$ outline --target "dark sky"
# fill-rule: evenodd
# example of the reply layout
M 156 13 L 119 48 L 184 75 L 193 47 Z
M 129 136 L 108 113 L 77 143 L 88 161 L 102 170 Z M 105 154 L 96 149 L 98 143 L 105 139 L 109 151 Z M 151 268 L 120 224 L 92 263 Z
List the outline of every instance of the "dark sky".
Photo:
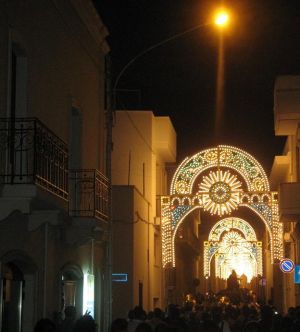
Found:
M 247 151 L 259 160 L 268 174 L 275 154 L 281 154 L 284 139 L 275 137 L 273 126 L 273 89 L 276 76 L 286 74 L 300 74 L 300 0 L 233 0 L 224 2 L 234 15 L 232 24 L 225 34 L 225 103 L 222 122 L 217 143 L 234 145 Z M 161 46 L 147 53 L 135 61 L 121 77 L 118 88 L 130 90 L 119 94 L 119 102 L 128 108 L 152 109 L 156 115 L 169 115 L 177 133 L 178 161 L 191 154 L 216 144 L 214 132 L 218 41 L 218 31 L 212 26 L 205 26 Z M 203 0 L 93 0 L 110 34 L 108 40 L 111 50 L 114 78 L 131 59 L 150 46 L 209 20 L 213 9 L 221 1 Z

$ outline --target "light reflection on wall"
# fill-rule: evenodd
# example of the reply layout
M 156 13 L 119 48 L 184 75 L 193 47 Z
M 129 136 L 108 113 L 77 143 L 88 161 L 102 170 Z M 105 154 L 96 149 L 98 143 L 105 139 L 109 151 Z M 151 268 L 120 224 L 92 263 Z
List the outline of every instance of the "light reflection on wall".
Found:
M 94 317 L 94 275 L 90 274 L 84 274 L 84 278 L 83 295 L 83 314 L 88 313 L 92 316 Z

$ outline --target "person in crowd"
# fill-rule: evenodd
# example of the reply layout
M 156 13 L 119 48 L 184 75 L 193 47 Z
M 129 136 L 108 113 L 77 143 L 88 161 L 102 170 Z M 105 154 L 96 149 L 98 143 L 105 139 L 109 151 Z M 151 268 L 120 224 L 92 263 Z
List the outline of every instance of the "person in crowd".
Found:
M 167 309 L 167 313 L 166 322 L 169 327 L 175 327 L 180 329 L 181 331 L 186 332 L 188 331 L 187 323 L 186 323 L 181 314 L 180 307 L 176 305 L 172 304 L 170 304 Z
M 217 325 L 220 332 L 231 332 L 228 322 L 224 319 L 222 311 L 222 307 L 218 306 L 214 306 L 211 311 L 212 315 L 212 319 Z
M 64 311 L 65 317 L 63 321 L 61 323 L 59 327 L 59 331 L 62 332 L 72 332 L 74 328 L 76 317 L 76 308 L 73 306 L 67 306 Z
M 122 318 L 117 318 L 112 322 L 110 332 L 127 332 L 128 326 L 128 321 L 126 319 Z
M 152 332 L 152 330 L 151 326 L 147 323 L 145 322 L 141 322 L 143 323 L 138 324 L 135 330 L 135 332 Z
M 240 331 L 247 332 L 261 332 L 259 322 L 255 321 L 248 321 L 245 325 L 243 329 Z
M 156 328 L 159 324 L 165 324 L 164 321 L 163 313 L 161 309 L 159 308 L 155 308 L 153 311 L 153 316 L 152 318 L 148 320 L 148 322 L 151 327 L 154 332 Z
M 293 332 L 300 331 L 300 306 L 297 306 L 295 309 L 295 313 L 293 323 L 291 330 L 291 332 Z
M 237 289 L 239 288 L 239 284 L 237 274 L 235 270 L 232 270 L 232 272 L 229 276 L 227 280 L 227 289 L 232 290 Z
M 76 321 L 74 327 L 74 332 L 96 332 L 97 325 L 96 325 L 95 321 L 91 315 L 87 314 L 85 314 Z
M 42 318 L 44 319 L 41 319 L 36 323 L 34 328 L 34 332 L 55 332 L 57 331 L 54 322 L 47 318 Z
M 273 324 L 273 317 L 274 313 L 272 309 L 269 305 L 263 305 L 260 309 L 260 318 L 259 323 L 261 331 L 268 332 L 272 332 Z
M 132 310 L 134 311 L 130 311 L 128 315 L 128 332 L 135 332 L 136 327 L 141 323 L 145 321 L 147 317 L 146 313 L 141 306 L 137 306 Z

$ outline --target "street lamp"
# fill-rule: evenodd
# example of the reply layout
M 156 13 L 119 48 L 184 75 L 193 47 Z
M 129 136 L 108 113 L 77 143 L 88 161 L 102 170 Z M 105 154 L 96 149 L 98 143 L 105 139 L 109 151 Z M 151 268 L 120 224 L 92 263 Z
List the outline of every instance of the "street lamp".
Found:
M 224 84 L 225 80 L 224 76 L 225 72 L 225 57 L 224 46 L 223 31 L 227 26 L 229 22 L 229 15 L 228 11 L 224 9 L 219 9 L 221 10 L 215 11 L 214 22 L 218 27 L 220 31 L 219 36 L 218 59 L 217 67 L 216 90 L 216 99 L 215 122 L 215 135 L 216 143 L 219 144 L 219 140 L 222 120 L 223 115 L 224 103 Z
M 217 12 L 215 17 L 215 21 L 214 21 L 216 25 L 220 27 L 224 27 L 227 26 L 229 18 L 229 16 L 228 12 L 224 10 L 221 10 Z
M 117 100 L 116 95 L 118 84 L 121 78 L 127 69 L 138 59 L 147 53 L 171 41 L 181 37 L 189 33 L 204 27 L 211 25 L 215 25 L 219 28 L 222 28 L 228 25 L 229 21 L 229 15 L 226 10 L 222 9 L 217 11 L 214 20 L 206 23 L 195 26 L 180 33 L 176 34 L 161 41 L 147 48 L 139 53 L 128 62 L 122 69 L 117 76 L 114 82 L 112 89 L 112 106 L 113 110 L 116 110 L 116 102 Z

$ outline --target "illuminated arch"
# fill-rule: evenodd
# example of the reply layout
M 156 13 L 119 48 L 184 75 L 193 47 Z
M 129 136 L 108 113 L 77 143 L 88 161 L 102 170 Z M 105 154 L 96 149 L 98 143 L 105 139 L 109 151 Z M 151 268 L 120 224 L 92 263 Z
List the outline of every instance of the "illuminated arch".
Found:
M 185 158 L 181 164 L 180 164 L 175 173 L 171 185 L 171 195 L 180 194 L 191 194 L 192 192 L 194 181 L 202 172 L 210 168 L 215 168 L 224 167 L 233 169 L 241 175 L 247 184 L 247 191 L 254 192 L 269 192 L 269 184 L 268 179 L 261 165 L 256 159 L 246 152 L 238 148 L 224 145 L 220 145 L 215 148 L 207 149 L 200 152 L 190 157 Z
M 216 276 L 225 279 L 227 279 L 230 270 L 226 273 L 219 271 L 219 266 L 221 269 L 222 260 L 230 258 L 232 253 L 228 251 L 235 251 L 234 255 L 245 256 L 240 263 L 249 264 L 247 279 L 250 280 L 253 276 L 262 275 L 262 246 L 261 242 L 257 240 L 256 234 L 252 226 L 248 222 L 243 219 L 234 217 L 230 217 L 221 220 L 214 225 L 209 234 L 208 241 L 204 241 L 204 275 L 210 276 L 210 267 L 212 258 L 216 256 L 215 265 L 216 263 Z M 234 269 L 238 270 L 238 267 Z
M 229 215 L 242 206 L 254 211 L 264 223 L 269 233 L 271 244 L 271 260 L 280 260 L 283 254 L 282 231 L 282 225 L 279 221 L 277 192 L 271 192 L 266 174 L 258 161 L 248 153 L 238 148 L 224 145 L 220 145 L 214 148 L 204 150 L 184 160 L 177 169 L 173 177 L 170 190 L 170 195 L 161 197 L 162 252 L 163 266 L 175 266 L 175 236 L 179 225 L 192 210 L 199 208 L 220 216 Z M 198 183 L 198 191 L 194 185 Z M 200 179 L 199 183 L 195 182 Z
M 234 217 L 229 217 L 231 218 L 226 218 L 221 220 L 214 225 L 209 234 L 208 240 L 211 241 L 220 241 L 221 236 L 223 232 L 228 230 L 231 229 L 237 229 L 242 233 L 243 233 L 245 240 L 250 241 L 257 241 L 256 234 L 253 228 L 249 223 L 244 220 L 240 218 Z

